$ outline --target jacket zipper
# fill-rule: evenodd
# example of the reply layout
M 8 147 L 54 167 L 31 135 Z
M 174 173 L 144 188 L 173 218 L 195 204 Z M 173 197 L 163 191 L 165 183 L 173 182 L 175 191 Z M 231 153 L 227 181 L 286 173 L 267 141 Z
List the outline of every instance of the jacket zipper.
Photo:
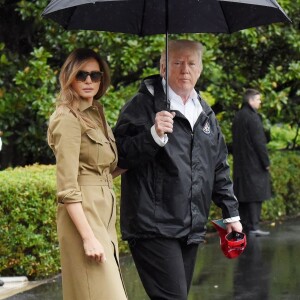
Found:
M 192 165 L 192 155 L 193 147 L 194 137 L 194 133 L 192 130 L 191 135 L 191 151 L 190 149 L 191 153 L 190 151 L 190 156 L 191 160 L 190 158 L 191 164 Z

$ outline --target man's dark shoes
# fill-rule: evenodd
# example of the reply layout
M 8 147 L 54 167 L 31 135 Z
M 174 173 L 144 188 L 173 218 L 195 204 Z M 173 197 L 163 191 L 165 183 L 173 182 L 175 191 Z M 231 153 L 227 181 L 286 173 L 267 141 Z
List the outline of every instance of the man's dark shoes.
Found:
M 270 235 L 270 232 L 269 231 L 265 231 L 258 229 L 256 230 L 249 230 L 249 235 L 260 236 L 266 236 Z

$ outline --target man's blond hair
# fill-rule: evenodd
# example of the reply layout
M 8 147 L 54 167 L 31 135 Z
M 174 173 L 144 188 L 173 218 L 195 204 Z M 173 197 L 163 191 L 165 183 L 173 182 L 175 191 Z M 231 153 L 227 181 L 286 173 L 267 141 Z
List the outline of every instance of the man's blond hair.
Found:
M 202 63 L 203 49 L 203 45 L 199 42 L 187 40 L 170 40 L 168 43 L 168 52 L 169 54 L 174 51 L 178 51 L 187 49 L 192 50 L 193 50 L 198 54 L 199 58 L 200 65 L 200 69 L 202 72 L 203 67 Z M 160 69 L 164 64 L 165 66 L 166 58 L 166 49 L 164 49 L 161 55 L 160 62 Z

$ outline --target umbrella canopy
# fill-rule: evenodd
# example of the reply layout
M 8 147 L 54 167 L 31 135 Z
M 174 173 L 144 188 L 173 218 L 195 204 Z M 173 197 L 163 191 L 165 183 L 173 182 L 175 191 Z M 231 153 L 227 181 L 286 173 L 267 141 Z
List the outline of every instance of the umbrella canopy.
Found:
M 289 22 L 290 20 L 279 5 L 275 0 L 92 0 L 52 0 L 43 12 L 43 16 L 52 19 L 61 25 L 66 29 L 76 29 L 106 31 L 136 34 L 141 36 L 165 33 L 230 33 L 244 29 L 279 22 Z
M 275 0 L 52 0 L 42 14 L 45 17 L 50 18 L 69 30 L 75 29 L 105 31 L 136 34 L 141 36 L 165 33 L 166 37 L 166 61 L 168 61 L 168 33 L 230 33 L 244 29 L 279 22 L 290 22 L 290 20 L 279 5 Z M 168 83 L 168 62 L 166 65 L 166 80 Z M 169 107 L 168 89 L 166 89 L 166 100 Z

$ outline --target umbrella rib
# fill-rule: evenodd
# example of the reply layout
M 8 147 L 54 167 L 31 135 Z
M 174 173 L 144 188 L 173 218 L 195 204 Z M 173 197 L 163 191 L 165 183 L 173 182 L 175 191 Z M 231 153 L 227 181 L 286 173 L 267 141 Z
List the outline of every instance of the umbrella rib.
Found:
M 70 26 L 68 26 L 72 23 L 71 20 L 73 17 L 75 10 L 76 12 L 77 7 L 75 5 L 72 9 L 72 13 L 70 13 L 69 17 L 66 23 L 67 25 L 66 24 L 66 29 L 70 29 Z
M 286 18 L 287 18 L 289 23 L 292 23 L 291 19 L 290 19 L 280 6 L 276 1 L 272 0 L 269 0 L 274 4 L 272 5 L 276 6 L 279 11 L 283 13 Z
M 224 22 L 226 23 L 227 31 L 228 33 L 232 33 L 228 24 L 227 20 L 226 20 L 223 8 L 221 2 L 218 0 L 220 7 L 222 11 Z
M 145 4 L 146 0 L 144 0 L 143 3 L 142 16 L 140 26 L 141 26 L 140 28 L 141 36 L 145 35 L 143 33 L 144 20 L 145 12 L 145 6 L 146 6 Z

